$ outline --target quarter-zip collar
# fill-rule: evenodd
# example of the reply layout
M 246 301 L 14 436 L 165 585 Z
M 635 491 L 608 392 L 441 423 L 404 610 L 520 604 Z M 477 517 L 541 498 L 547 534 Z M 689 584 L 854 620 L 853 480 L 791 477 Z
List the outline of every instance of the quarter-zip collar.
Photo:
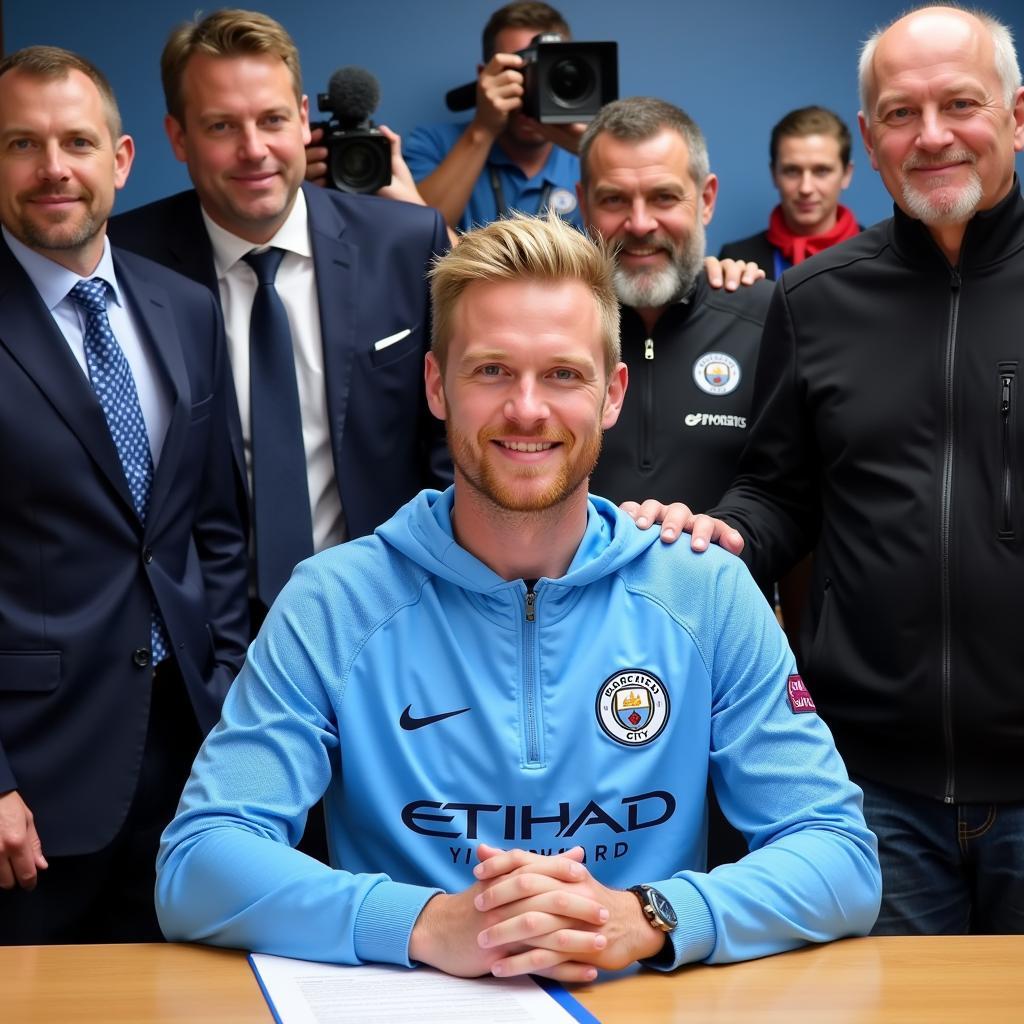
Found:
M 676 331 L 703 305 L 709 289 L 705 275 L 702 271 L 691 290 L 682 298 L 671 303 L 663 309 L 656 322 L 652 331 L 648 332 L 636 310 L 631 307 L 620 305 L 623 337 L 638 337 L 642 340 L 655 333 L 660 333 L 667 328 Z
M 507 581 L 458 544 L 453 534 L 450 520 L 455 488 L 449 487 L 445 492 L 424 490 L 376 531 L 382 539 L 434 575 L 479 597 L 478 604 L 496 616 L 506 617 L 514 604 L 517 616 L 524 603 L 525 585 L 522 580 Z M 658 539 L 658 530 L 640 531 L 630 518 L 604 499 L 591 495 L 588 501 L 587 525 L 581 542 L 565 575 L 555 580 L 543 578 L 536 583 L 537 606 L 544 605 L 546 621 L 556 621 L 567 613 L 579 598 L 583 587 L 622 568 Z
M 1024 249 L 1024 200 L 1021 195 L 1019 179 L 1015 176 L 1013 184 L 1007 196 L 992 208 L 976 213 L 968 223 L 961 248 L 958 266 L 961 275 L 969 275 L 995 263 L 1001 263 Z M 895 205 L 892 226 L 892 241 L 897 254 L 910 266 L 931 269 L 939 267 L 948 273 L 949 263 L 922 221 L 909 216 Z

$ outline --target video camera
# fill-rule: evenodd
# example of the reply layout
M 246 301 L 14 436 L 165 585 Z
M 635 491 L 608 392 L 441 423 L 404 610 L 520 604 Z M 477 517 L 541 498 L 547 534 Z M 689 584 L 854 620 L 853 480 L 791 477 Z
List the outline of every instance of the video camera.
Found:
M 591 121 L 605 104 L 618 98 L 617 42 L 586 42 L 564 41 L 558 33 L 543 33 L 534 37 L 529 46 L 517 53 L 525 60 L 520 70 L 524 78 L 523 113 L 543 123 L 564 124 Z M 469 110 L 476 104 L 476 81 L 452 90 L 446 95 L 446 104 L 451 111 Z
M 320 127 L 324 129 L 324 144 L 328 151 L 328 187 L 348 193 L 373 193 L 392 182 L 390 144 L 368 117 L 378 106 L 380 95 L 379 85 L 375 77 L 363 68 L 349 66 L 337 70 L 331 77 L 327 92 L 318 94 L 318 109 L 331 115 L 331 121 L 311 123 L 311 128 Z

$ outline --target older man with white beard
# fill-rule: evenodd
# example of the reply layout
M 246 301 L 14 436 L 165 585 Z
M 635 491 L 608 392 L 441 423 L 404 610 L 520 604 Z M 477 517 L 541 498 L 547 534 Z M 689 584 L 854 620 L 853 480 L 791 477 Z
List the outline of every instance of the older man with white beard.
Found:
M 628 98 L 608 104 L 586 130 L 580 145 L 582 179 L 577 188 L 586 225 L 617 246 L 615 286 L 622 308 L 621 327 L 622 358 L 630 369 L 631 388 L 617 426 L 605 432 L 602 454 L 592 478 L 591 490 L 619 502 L 642 494 L 668 502 L 685 496 L 693 505 L 698 495 L 709 505 L 718 500 L 732 481 L 744 441 L 761 332 L 772 290 L 766 281 L 731 292 L 711 290 L 704 275 L 705 229 L 713 214 L 718 188 L 718 178 L 709 171 L 707 147 L 699 127 L 680 108 L 653 98 Z
M 756 576 L 771 577 L 813 547 L 814 573 L 801 668 L 807 686 L 865 797 L 865 817 L 879 838 L 884 898 L 876 929 L 880 933 L 1024 932 L 1024 634 L 1019 626 L 1024 597 L 1024 496 L 1021 483 L 1024 424 L 1018 392 L 1024 367 L 1024 209 L 1014 158 L 1024 147 L 1024 90 L 1011 35 L 1004 25 L 982 12 L 935 5 L 917 10 L 872 35 L 860 55 L 861 132 L 873 166 L 896 203 L 893 218 L 783 274 L 766 325 L 754 401 L 754 424 L 737 481 L 714 511 L 727 523 L 700 517 L 693 526 L 697 548 L 714 536 L 746 558 Z

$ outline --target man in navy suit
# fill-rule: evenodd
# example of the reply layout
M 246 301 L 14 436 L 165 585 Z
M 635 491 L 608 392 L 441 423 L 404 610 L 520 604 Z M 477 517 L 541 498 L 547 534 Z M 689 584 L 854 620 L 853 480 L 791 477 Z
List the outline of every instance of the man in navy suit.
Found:
M 115 194 L 127 178 L 134 154 L 107 81 L 91 63 L 56 47 L 30 47 L 0 62 L 0 377 L 4 384 L 0 410 L 0 585 L 0 943 L 158 940 L 152 897 L 157 840 L 173 811 L 201 736 L 212 726 L 243 656 L 248 633 L 244 476 L 227 429 L 228 372 L 219 311 L 207 291 L 151 262 L 110 247 L 104 232 Z
M 442 431 L 425 408 L 422 359 L 429 348 L 429 305 L 425 274 L 434 255 L 449 247 L 443 221 L 434 209 L 370 196 L 353 196 L 303 185 L 309 104 L 302 90 L 298 52 L 284 28 L 266 15 L 226 9 L 173 31 L 161 59 L 168 113 L 165 125 L 175 155 L 187 165 L 195 189 L 114 218 L 111 236 L 123 245 L 208 285 L 221 300 L 239 410 L 233 427 L 245 448 L 254 504 L 254 626 L 288 575 L 266 578 L 270 558 L 281 560 L 282 529 L 264 523 L 261 499 L 280 517 L 281 503 L 298 499 L 297 510 L 282 517 L 289 530 L 299 519 L 306 523 L 285 564 L 342 541 L 368 534 L 424 486 L 447 486 L 452 474 Z M 302 437 L 294 442 L 292 461 L 304 462 L 306 488 L 282 486 L 285 460 L 257 438 L 287 434 L 280 426 L 260 435 L 256 401 L 266 385 L 249 356 L 256 339 L 252 310 L 260 284 L 249 260 L 279 249 L 274 288 L 288 318 L 295 375 L 277 373 L 272 384 L 298 394 Z

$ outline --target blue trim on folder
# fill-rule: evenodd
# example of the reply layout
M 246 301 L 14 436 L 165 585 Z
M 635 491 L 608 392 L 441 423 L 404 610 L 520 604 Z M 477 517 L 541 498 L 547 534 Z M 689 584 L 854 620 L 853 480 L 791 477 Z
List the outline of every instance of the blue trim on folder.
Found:
M 539 986 L 581 1024 L 600 1024 L 600 1020 L 591 1013 L 562 985 L 556 981 L 532 975 L 534 982 Z
M 254 961 L 251 953 L 247 956 L 247 960 L 252 970 L 269 1009 L 272 1014 L 276 1024 L 284 1024 L 277 1012 L 276 1008 L 264 983 L 260 973 Z

